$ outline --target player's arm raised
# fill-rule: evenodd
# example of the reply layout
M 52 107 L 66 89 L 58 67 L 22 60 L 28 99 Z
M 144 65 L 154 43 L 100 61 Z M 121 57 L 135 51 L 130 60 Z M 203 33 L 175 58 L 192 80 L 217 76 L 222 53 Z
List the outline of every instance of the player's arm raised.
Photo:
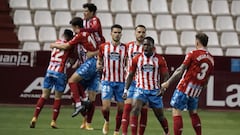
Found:
M 53 43 L 49 46 L 52 48 L 56 48 L 58 49 L 65 50 L 72 48 L 71 47 L 69 43 Z

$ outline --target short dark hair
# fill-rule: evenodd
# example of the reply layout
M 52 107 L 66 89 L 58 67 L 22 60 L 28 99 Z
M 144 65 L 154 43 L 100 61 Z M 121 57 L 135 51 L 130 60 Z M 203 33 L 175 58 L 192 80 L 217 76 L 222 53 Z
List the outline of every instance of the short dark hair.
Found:
M 196 37 L 197 41 L 198 39 L 200 43 L 205 47 L 207 46 L 208 42 L 208 36 L 204 33 L 197 33 L 195 37 Z
M 85 3 L 84 5 L 83 3 L 83 8 L 88 8 L 89 11 L 94 13 L 95 14 L 97 10 L 97 6 L 95 4 L 91 3 Z
M 136 26 L 135 29 L 135 30 L 139 27 L 141 27 L 145 29 L 146 31 L 146 27 L 144 25 L 140 24 Z
M 70 22 L 71 25 L 76 26 L 80 26 L 78 27 L 83 28 L 83 19 L 79 17 L 74 17 Z
M 111 30 L 112 32 L 113 28 L 118 28 L 122 30 L 122 26 L 118 24 L 114 24 L 111 28 Z
M 65 36 L 68 41 L 72 39 L 74 35 L 73 34 L 72 30 L 68 29 L 65 29 L 63 35 Z
M 152 37 L 148 36 L 144 38 L 144 40 L 148 40 L 149 41 L 154 45 L 155 43 L 154 44 L 154 39 Z

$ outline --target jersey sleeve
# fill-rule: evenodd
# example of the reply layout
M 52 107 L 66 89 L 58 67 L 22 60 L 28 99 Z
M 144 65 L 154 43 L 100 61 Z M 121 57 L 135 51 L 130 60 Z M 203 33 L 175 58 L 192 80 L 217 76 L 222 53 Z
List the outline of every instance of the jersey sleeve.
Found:
M 168 72 L 167 62 L 166 61 L 164 57 L 161 57 L 161 60 L 159 65 L 162 65 L 160 67 L 160 71 L 162 74 Z
M 139 55 L 135 56 L 132 60 L 132 63 L 130 63 L 131 67 L 130 65 L 129 72 L 135 72 L 136 70 L 138 61 Z
M 78 44 L 80 41 L 81 43 L 81 38 L 82 38 L 80 34 L 76 34 L 78 35 L 75 35 L 73 39 L 68 42 L 70 46 L 72 46 Z
M 192 60 L 193 54 L 193 52 L 189 52 L 185 57 L 185 58 L 182 64 L 183 64 L 188 67 L 189 67 L 190 64 Z
M 99 51 L 98 55 L 101 59 L 103 57 L 104 53 L 104 48 L 105 44 L 101 44 L 99 47 Z

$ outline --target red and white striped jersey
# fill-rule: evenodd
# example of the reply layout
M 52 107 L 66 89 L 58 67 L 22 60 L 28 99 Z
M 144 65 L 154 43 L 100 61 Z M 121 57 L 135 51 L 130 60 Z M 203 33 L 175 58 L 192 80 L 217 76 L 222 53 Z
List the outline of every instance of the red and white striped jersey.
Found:
M 70 54 L 73 50 L 72 49 L 68 50 L 62 50 L 55 48 L 53 48 L 51 54 L 51 56 L 48 68 L 47 70 L 49 70 L 57 72 L 66 73 L 66 63 Z M 66 41 L 57 40 L 59 41 L 56 41 L 56 43 L 62 43 Z
M 121 43 L 121 44 L 115 46 L 110 43 L 111 42 L 106 42 L 100 46 L 99 53 L 99 57 L 103 59 L 104 67 L 103 69 L 102 80 L 106 81 L 115 82 L 125 82 L 125 76 L 124 78 L 125 71 L 124 71 L 126 59 L 127 52 L 125 44 Z
M 131 67 L 130 68 L 130 72 L 132 72 L 136 71 L 136 87 L 142 88 L 143 89 L 150 90 L 159 89 L 160 87 L 160 83 L 161 75 L 169 71 L 168 70 L 168 69 L 166 61 L 162 55 L 154 53 L 152 56 L 148 57 L 143 54 L 145 53 L 142 53 L 133 58 Z
M 92 36 L 91 37 L 90 33 L 86 32 L 81 32 L 77 34 L 76 34 L 73 39 L 68 42 L 71 46 L 80 44 L 81 45 L 87 50 L 85 51 L 94 51 L 98 50 L 98 46 L 96 42 Z
M 87 32 L 91 33 L 91 34 L 94 38 L 98 45 L 99 45 L 105 42 L 105 39 L 102 34 L 102 28 L 100 20 L 98 17 L 95 16 L 89 20 L 84 20 L 84 28 L 83 28 L 79 31 L 83 32 Z
M 90 34 L 91 33 L 85 32 L 81 32 L 77 34 L 76 34 L 73 39 L 68 42 L 69 44 L 69 45 L 73 46 L 78 45 L 76 48 L 77 50 L 79 59 L 83 62 L 87 59 L 86 53 L 89 51 L 96 51 L 100 48 L 99 47 L 94 39 Z
M 200 50 L 195 50 L 190 52 L 186 55 L 185 59 L 182 63 L 188 67 L 178 85 L 177 88 L 184 93 L 192 97 L 198 97 L 200 94 L 206 82 L 207 82 L 210 75 L 213 71 L 214 65 L 214 59 L 212 55 L 204 49 L 198 49 Z
M 137 55 L 138 54 L 142 53 L 143 51 L 143 45 L 137 45 L 135 41 L 131 41 L 133 42 L 130 42 L 126 44 L 127 50 L 127 54 L 128 60 L 127 67 L 128 67 L 127 71 L 131 70 L 129 69 L 131 65 L 133 57 Z M 126 76 L 128 76 L 128 72 L 129 73 L 128 71 Z M 135 78 L 134 79 L 135 81 Z

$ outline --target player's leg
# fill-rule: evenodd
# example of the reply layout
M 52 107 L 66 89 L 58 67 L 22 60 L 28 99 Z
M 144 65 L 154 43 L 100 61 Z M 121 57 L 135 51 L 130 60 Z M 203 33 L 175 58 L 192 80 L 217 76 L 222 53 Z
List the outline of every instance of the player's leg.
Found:
M 114 87 L 115 89 L 113 90 L 114 92 L 115 101 L 117 101 L 117 113 L 115 119 L 116 122 L 115 125 L 114 135 L 119 135 L 119 130 L 121 126 L 122 115 L 123 113 L 124 101 L 122 97 L 124 89 L 125 83 L 117 82 L 116 81 Z
M 169 129 L 168 122 L 165 116 L 164 115 L 163 108 L 153 108 L 153 111 L 155 115 L 162 127 L 164 131 L 164 133 L 165 135 L 169 135 Z
M 36 105 L 33 117 L 30 123 L 30 128 L 35 128 L 36 123 L 40 113 L 45 104 L 46 100 L 48 99 L 50 94 L 50 90 L 48 89 L 44 89 L 42 90 L 42 94 L 41 96 L 38 100 Z
M 104 123 L 102 131 L 104 135 L 107 134 L 108 134 L 109 128 L 109 123 L 110 109 L 111 101 L 109 100 L 102 99 L 102 114 L 104 118 L 105 122 Z
M 176 89 L 174 92 L 174 93 L 171 99 L 170 104 L 173 108 L 172 109 L 173 125 L 174 135 L 181 135 L 182 133 L 183 127 L 183 123 L 181 111 L 185 108 L 186 108 L 187 103 L 188 99 L 188 97 L 183 93 Z
M 143 105 L 143 101 L 138 99 L 134 100 L 136 99 L 133 100 L 133 105 L 131 113 L 130 121 L 131 129 L 131 134 L 133 135 L 137 135 L 138 127 L 138 117 Z
M 52 128 L 57 128 L 56 121 L 60 112 L 61 104 L 61 99 L 63 92 L 57 91 L 55 91 L 55 95 L 53 107 L 53 111 L 51 124 L 50 124 Z
M 190 97 L 189 100 L 188 105 L 189 115 L 191 119 L 193 128 L 194 128 L 196 135 L 200 135 L 202 134 L 201 129 L 202 131 L 201 125 L 201 121 L 199 116 L 197 112 L 198 102 L 198 98 L 194 98 Z
M 141 110 L 140 120 L 139 125 L 140 123 L 139 128 L 139 135 L 144 135 L 145 129 L 147 125 L 147 120 L 148 116 L 147 118 L 148 114 L 148 105 L 144 105 Z
M 124 102 L 124 106 L 122 118 L 122 124 L 121 122 L 122 130 L 122 135 L 127 135 L 129 122 L 130 120 L 130 113 L 132 109 L 132 100 L 134 92 L 134 91 L 136 84 L 132 82 L 130 86 L 127 94 L 127 98 Z
M 141 110 L 143 106 L 143 105 L 147 103 L 147 97 L 145 92 L 144 94 L 144 90 L 140 88 L 136 88 L 133 96 L 132 106 L 133 104 L 132 108 L 130 120 L 131 130 L 132 135 L 137 135 L 138 123 L 138 117 Z
M 42 94 L 40 98 L 38 99 L 35 109 L 33 117 L 30 123 L 30 128 L 35 128 L 35 125 L 37 121 L 39 115 L 42 109 L 43 108 L 46 101 L 49 97 L 50 93 L 50 89 L 51 90 L 53 86 L 53 82 L 54 82 L 52 77 L 50 77 L 50 73 L 48 71 L 47 74 L 45 76 L 43 84 Z
M 105 121 L 103 127 L 102 131 L 104 135 L 107 134 L 108 134 L 109 128 L 109 119 L 110 113 L 111 99 L 113 96 L 113 91 L 110 84 L 111 82 L 102 81 L 102 90 L 101 94 L 102 104 L 102 114 L 103 116 Z
M 127 98 L 124 102 L 124 106 L 122 118 L 122 124 L 121 122 L 122 130 L 122 135 L 127 135 L 129 122 L 130 120 L 130 113 L 132 109 L 132 100 L 131 98 Z
M 90 104 L 88 106 L 85 119 L 86 119 L 85 128 L 87 130 L 93 130 L 93 127 L 91 125 L 93 117 L 95 110 L 95 106 L 96 92 L 92 90 L 88 90 L 88 97 L 90 101 Z
M 183 121 L 182 117 L 181 110 L 174 108 L 172 108 L 172 113 L 173 121 L 173 125 L 174 135 L 182 135 L 183 125 Z
M 164 115 L 163 104 L 162 97 L 156 96 L 158 92 L 158 90 L 153 90 L 149 91 L 150 94 L 148 96 L 148 102 L 150 107 L 152 108 L 155 115 L 157 119 L 162 127 L 164 131 L 164 133 L 165 135 L 169 135 L 169 129 L 168 122 L 165 116 Z

